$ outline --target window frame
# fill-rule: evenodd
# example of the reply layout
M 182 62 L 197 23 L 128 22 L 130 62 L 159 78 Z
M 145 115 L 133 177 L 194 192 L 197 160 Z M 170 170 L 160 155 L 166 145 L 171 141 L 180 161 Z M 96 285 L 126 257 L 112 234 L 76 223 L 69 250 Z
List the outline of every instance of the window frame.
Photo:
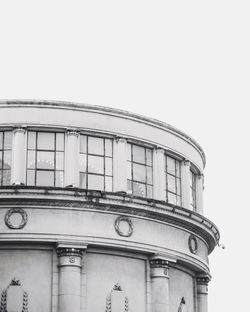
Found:
M 131 191 L 132 195 L 145 198 L 153 198 L 153 189 L 154 185 L 153 176 L 154 173 L 153 168 L 153 156 L 154 158 L 153 148 L 146 145 L 142 145 L 132 142 L 127 142 L 127 146 L 130 146 L 130 158 L 127 157 L 127 163 L 130 163 L 131 169 L 131 174 L 130 172 L 131 179 L 129 179 L 127 174 L 127 185 L 131 184 Z M 144 166 L 145 180 L 145 182 L 140 181 L 134 179 L 134 170 L 133 166 L 134 164 Z M 134 155 L 133 147 L 136 146 L 144 149 L 144 163 L 138 162 L 139 161 L 134 161 Z M 134 195 L 134 183 L 144 185 L 145 189 L 145 196 Z M 147 165 L 147 152 L 149 149 L 151 156 L 151 165 Z M 149 177 L 148 176 L 148 168 L 150 168 L 151 172 L 151 178 L 152 182 L 150 184 L 148 181 Z M 151 194 L 149 197 L 148 191 L 148 187 L 152 188 L 151 189 Z M 126 187 L 129 191 L 129 186 Z
M 178 158 L 169 153 L 165 153 L 165 167 L 166 187 L 166 202 L 173 205 L 179 206 L 181 207 L 183 203 L 182 196 L 182 172 L 181 159 Z M 168 183 L 168 176 L 170 176 L 174 178 L 175 186 L 175 192 L 169 190 Z M 168 158 L 172 159 L 174 162 L 175 169 L 175 173 L 173 174 L 169 172 L 168 171 Z M 175 196 L 176 202 L 175 204 L 169 202 L 169 197 L 168 195 L 169 193 Z M 177 170 L 177 163 L 179 167 L 179 175 L 178 177 Z M 178 187 L 177 185 L 179 179 L 179 195 L 178 192 Z M 179 205 L 177 201 L 179 197 Z
M 2 130 L 1 129 L 0 134 L 2 137 L 2 146 L 0 149 L 1 158 L 0 175 L 0 186 L 7 186 L 11 185 L 12 164 L 12 159 L 13 141 L 13 131 L 11 130 Z M 10 169 L 5 169 L 4 166 L 5 152 L 10 152 L 11 158 L 10 157 L 11 166 L 10 164 Z M 11 147 L 9 148 L 5 148 L 5 137 L 6 133 L 10 133 L 11 139 Z M 3 179 L 4 173 L 4 172 L 9 171 L 10 179 L 9 178 L 9 183 L 4 183 L 4 177 Z
M 81 154 L 82 155 L 85 155 L 86 159 L 86 172 L 82 171 L 81 169 L 80 162 L 80 158 L 79 161 L 79 187 L 85 189 L 90 190 L 94 190 L 108 192 L 113 192 L 114 176 L 114 166 L 113 162 L 114 156 L 114 145 L 113 138 L 92 135 L 88 133 L 80 133 L 79 140 L 79 144 L 81 147 L 81 137 L 86 137 L 86 152 L 81 152 L 81 150 L 79 147 L 79 158 Z M 93 156 L 95 157 L 102 158 L 103 160 L 103 173 L 99 173 L 91 172 L 89 170 L 89 156 Z M 94 138 L 103 140 L 103 153 L 102 155 L 97 153 L 89 153 L 89 138 Z M 89 177 L 92 176 L 96 176 L 103 177 L 103 188 L 102 190 L 89 188 Z M 106 174 L 106 159 L 111 159 L 111 166 L 112 174 Z M 107 151 L 106 140 L 110 140 L 111 142 L 111 156 L 107 155 Z M 86 188 L 81 186 L 81 174 L 85 174 L 86 176 Z M 108 190 L 107 183 L 107 178 L 111 178 L 111 190 Z
M 28 129 L 27 131 L 27 135 L 26 162 L 26 186 L 47 187 L 64 187 L 65 177 L 65 142 L 65 132 L 61 131 L 39 130 Z M 40 152 L 53 152 L 53 169 L 44 168 L 40 168 L 38 167 L 37 158 L 37 154 Z M 38 148 L 38 137 L 39 133 L 46 133 L 53 134 L 54 136 L 53 141 L 54 139 L 54 145 L 53 149 L 44 149 Z M 37 173 L 40 172 L 52 172 L 53 174 L 53 186 L 49 185 L 37 185 Z M 35 154 L 34 159 L 35 164 L 34 168 L 29 168 L 28 165 L 29 158 L 28 155 L 30 151 L 34 152 Z M 57 153 L 62 153 L 63 157 L 63 169 L 58 170 L 57 167 Z M 36 133 L 35 134 L 35 148 L 29 148 L 29 133 L 31 133 L 32 132 Z M 63 149 L 57 149 L 57 134 L 63 134 Z M 57 172 L 61 172 L 63 175 L 63 182 L 62 186 L 58 186 L 56 185 L 57 179 Z M 30 171 L 34 171 L 34 184 L 28 184 L 28 172 Z

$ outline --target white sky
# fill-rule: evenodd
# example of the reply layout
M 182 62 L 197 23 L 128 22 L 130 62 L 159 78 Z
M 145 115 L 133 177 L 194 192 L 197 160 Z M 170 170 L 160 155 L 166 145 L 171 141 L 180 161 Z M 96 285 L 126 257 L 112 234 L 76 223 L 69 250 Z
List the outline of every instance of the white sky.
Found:
M 213 279 L 209 287 L 209 312 L 223 311 L 232 312 L 246 310 L 249 305 L 248 300 L 249 264 L 247 242 L 250 230 L 248 225 L 250 144 L 248 138 L 250 130 L 248 109 L 250 97 L 249 93 L 250 73 L 250 6 L 249 1 L 212 0 L 208 1 L 156 0 L 128 0 L 124 1 L 96 0 L 86 1 L 40 0 L 0 0 L 0 98 L 64 100 L 103 105 L 124 109 L 156 118 L 171 124 L 188 133 L 201 144 L 207 154 L 207 166 L 205 172 L 205 203 L 206 215 L 220 227 L 222 242 L 227 246 L 225 250 L 216 248 L 210 259 Z

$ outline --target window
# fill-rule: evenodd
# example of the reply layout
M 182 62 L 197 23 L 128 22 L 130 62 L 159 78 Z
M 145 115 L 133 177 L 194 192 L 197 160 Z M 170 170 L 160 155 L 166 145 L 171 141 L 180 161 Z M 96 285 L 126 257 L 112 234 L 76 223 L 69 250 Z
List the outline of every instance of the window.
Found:
M 167 202 L 176 205 L 181 206 L 181 168 L 180 161 L 166 155 L 166 198 Z
M 196 182 L 197 176 L 191 169 L 190 171 L 190 208 L 193 210 L 197 209 L 196 208 Z
M 152 149 L 132 144 L 128 144 L 127 165 L 127 170 L 128 192 L 129 192 L 136 196 L 152 198 L 153 180 Z
M 84 135 L 80 135 L 80 180 L 79 184 L 81 188 L 97 190 L 108 191 L 113 191 L 113 141 L 110 139 L 95 137 Z
M 64 142 L 65 138 L 64 133 L 42 132 L 28 131 L 27 154 L 27 185 L 35 186 L 39 186 L 64 187 Z
M 11 172 L 12 152 L 12 132 L 10 131 L 2 131 L 4 132 L 0 132 L 0 186 L 9 185 L 10 185 L 11 181 Z

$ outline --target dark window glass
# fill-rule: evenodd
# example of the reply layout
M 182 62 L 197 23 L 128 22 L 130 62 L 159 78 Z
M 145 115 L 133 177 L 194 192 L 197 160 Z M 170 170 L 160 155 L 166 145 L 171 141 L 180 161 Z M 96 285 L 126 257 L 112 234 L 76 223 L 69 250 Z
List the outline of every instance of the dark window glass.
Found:
M 0 186 L 9 185 L 10 185 L 11 181 L 11 175 L 12 155 L 12 131 L 3 131 L 1 132 L 0 133 Z
M 167 155 L 166 156 L 166 198 L 167 202 L 171 204 L 180 206 L 181 204 L 181 173 L 180 165 L 181 167 L 180 161 L 174 158 Z
M 80 135 L 80 152 L 79 157 L 80 167 L 79 184 L 81 188 L 108 191 L 113 191 L 113 142 L 111 139 L 107 139 L 96 137 L 89 136 L 85 135 Z
M 27 154 L 27 185 L 42 186 L 49 186 L 64 187 L 64 154 L 65 142 L 64 144 L 65 137 L 64 133 L 45 132 L 33 131 L 28 131 Z
M 132 144 L 127 144 L 127 170 L 128 188 L 128 192 L 136 196 L 152 198 L 153 181 L 152 177 L 153 173 L 152 154 L 152 149 Z

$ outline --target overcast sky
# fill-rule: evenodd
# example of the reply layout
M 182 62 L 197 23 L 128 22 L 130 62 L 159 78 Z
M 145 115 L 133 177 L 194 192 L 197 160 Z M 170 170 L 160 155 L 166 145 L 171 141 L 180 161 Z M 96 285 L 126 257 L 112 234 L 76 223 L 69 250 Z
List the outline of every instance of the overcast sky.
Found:
M 249 201 L 250 129 L 249 122 L 250 48 L 250 10 L 249 1 L 212 0 L 208 1 L 176 0 L 166 1 L 128 0 L 124 1 L 96 0 L 87 1 L 41 0 L 0 0 L 0 99 L 39 99 L 72 101 L 109 106 L 127 110 L 159 119 L 175 126 L 189 134 L 200 143 L 206 152 L 207 162 L 205 173 L 205 215 L 219 226 L 221 233 L 221 243 L 226 245 L 225 251 L 217 247 L 210 258 L 211 270 L 213 279 L 209 286 L 209 312 L 223 311 L 232 312 L 247 311 L 249 290 Z

